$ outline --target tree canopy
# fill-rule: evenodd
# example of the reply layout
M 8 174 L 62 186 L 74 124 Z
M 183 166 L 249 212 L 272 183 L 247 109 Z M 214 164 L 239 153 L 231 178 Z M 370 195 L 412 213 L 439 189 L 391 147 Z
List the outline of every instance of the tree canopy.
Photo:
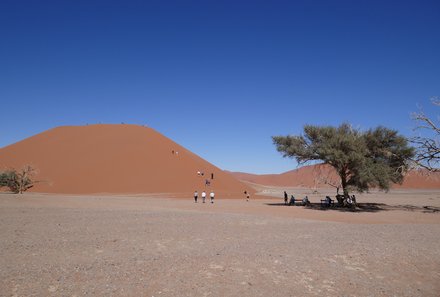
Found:
M 374 187 L 384 190 L 388 190 L 391 183 L 403 183 L 404 174 L 409 168 L 408 160 L 414 155 L 414 149 L 408 146 L 406 138 L 399 135 L 397 131 L 380 126 L 376 128 L 363 132 L 352 127 L 345 123 L 338 127 L 305 125 L 304 134 L 296 136 L 272 136 L 273 142 L 278 150 L 285 157 L 295 158 L 300 165 L 313 161 L 321 161 L 332 166 L 340 177 L 345 198 L 348 197 L 349 190 L 353 189 L 362 192 Z

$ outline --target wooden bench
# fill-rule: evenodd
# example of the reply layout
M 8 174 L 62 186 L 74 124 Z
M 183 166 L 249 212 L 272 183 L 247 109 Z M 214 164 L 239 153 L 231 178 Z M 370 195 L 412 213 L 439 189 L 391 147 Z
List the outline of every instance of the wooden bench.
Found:
M 330 198 L 327 195 L 326 199 L 322 199 L 320 200 L 321 202 L 321 207 L 329 207 L 333 205 L 334 205 L 334 200 Z
M 293 198 L 293 199 L 291 198 L 289 202 L 289 205 L 299 205 L 303 206 L 311 204 L 310 203 L 310 201 L 309 201 L 305 203 L 304 203 L 303 199 L 297 199 Z

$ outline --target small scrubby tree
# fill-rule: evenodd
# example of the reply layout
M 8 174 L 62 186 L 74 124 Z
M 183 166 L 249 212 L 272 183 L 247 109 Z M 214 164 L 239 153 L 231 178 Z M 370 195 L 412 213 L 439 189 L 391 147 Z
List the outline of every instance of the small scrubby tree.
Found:
M 304 130 L 304 135 L 296 136 L 276 136 L 272 137 L 277 149 L 285 157 L 295 158 L 300 165 L 312 161 L 321 161 L 333 167 L 339 176 L 344 195 L 342 203 L 349 197 L 349 190 L 353 189 L 360 192 L 368 191 L 370 187 L 376 187 L 383 190 L 388 190 L 391 183 L 402 183 L 405 173 L 409 168 L 408 161 L 414 154 L 414 149 L 408 146 L 406 138 L 398 135 L 398 132 L 384 127 L 379 127 L 363 132 L 353 128 L 349 124 L 345 123 L 338 127 L 305 125 Z
M 416 146 L 416 152 L 414 160 L 417 165 L 432 172 L 440 172 L 440 123 L 439 125 L 440 117 L 435 120 L 429 117 L 421 111 L 413 114 L 413 118 L 417 123 L 416 130 L 423 130 L 424 134 L 413 137 L 409 140 Z M 431 99 L 433 105 L 440 107 L 440 100 L 437 96 Z
M 21 194 L 34 186 L 35 182 L 33 179 L 33 177 L 35 170 L 30 166 L 28 165 L 17 171 L 14 169 L 8 170 L 4 172 L 0 173 L 0 188 L 5 186 L 9 188 L 12 192 Z

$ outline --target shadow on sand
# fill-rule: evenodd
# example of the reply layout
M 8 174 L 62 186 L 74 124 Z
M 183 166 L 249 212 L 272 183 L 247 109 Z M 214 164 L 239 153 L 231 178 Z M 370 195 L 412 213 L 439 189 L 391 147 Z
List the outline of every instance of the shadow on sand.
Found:
M 322 211 L 329 211 L 352 212 L 369 212 L 371 213 L 385 211 L 401 210 L 406 211 L 426 213 L 435 213 L 440 212 L 440 208 L 432 206 L 424 206 L 402 205 L 389 205 L 381 203 L 358 203 L 356 208 L 351 208 L 335 205 L 328 207 L 323 206 L 319 203 L 312 203 L 308 206 L 304 206 L 300 204 L 294 205 L 286 205 L 283 203 L 266 203 L 266 205 L 271 206 L 297 207 L 302 207 L 315 210 Z

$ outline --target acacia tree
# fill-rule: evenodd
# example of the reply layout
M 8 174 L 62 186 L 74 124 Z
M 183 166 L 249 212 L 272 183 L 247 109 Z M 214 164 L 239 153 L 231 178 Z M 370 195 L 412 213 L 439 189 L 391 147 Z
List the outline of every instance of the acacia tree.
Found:
M 21 194 L 34 186 L 35 182 L 33 179 L 33 176 L 35 172 L 35 169 L 28 165 L 26 165 L 18 171 L 14 169 L 8 170 L 4 172 L 0 173 L 0 187 L 7 186 L 12 192 Z
M 440 126 L 436 122 L 436 121 L 430 118 L 421 111 L 413 114 L 413 118 L 418 124 L 415 130 L 424 130 L 425 133 L 424 136 L 416 136 L 411 138 L 410 142 L 416 146 L 416 153 L 414 159 L 415 163 L 419 166 L 423 168 L 427 169 L 432 172 L 440 172 Z M 440 100 L 436 97 L 431 99 L 433 105 L 440 106 Z
M 273 142 L 278 150 L 285 157 L 295 158 L 300 165 L 313 161 L 321 161 L 333 167 L 339 176 L 344 195 L 342 202 L 349 197 L 349 191 L 353 189 L 360 192 L 367 191 L 372 187 L 376 187 L 382 190 L 389 190 L 390 183 L 403 183 L 404 174 L 409 168 L 408 160 L 414 155 L 414 149 L 408 146 L 406 138 L 398 135 L 397 131 L 388 129 L 384 127 L 379 127 L 363 132 L 353 128 L 349 124 L 345 123 L 338 127 L 305 125 L 304 130 L 304 135 L 294 136 L 272 136 Z

